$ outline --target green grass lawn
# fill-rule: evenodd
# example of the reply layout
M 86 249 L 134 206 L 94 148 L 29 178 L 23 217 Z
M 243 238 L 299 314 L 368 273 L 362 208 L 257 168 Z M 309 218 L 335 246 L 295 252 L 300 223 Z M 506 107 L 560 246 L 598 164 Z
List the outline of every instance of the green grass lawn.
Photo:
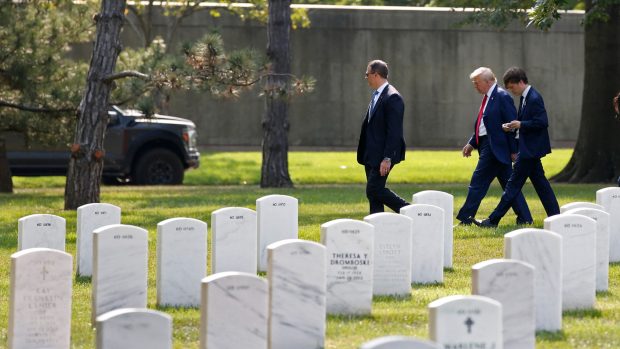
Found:
M 294 152 L 289 155 L 291 175 L 297 186 L 292 189 L 258 189 L 261 154 L 256 152 L 210 153 L 203 156 L 201 168 L 186 173 L 186 185 L 177 187 L 158 187 L 108 186 L 102 188 L 102 201 L 122 207 L 122 222 L 142 227 L 149 230 L 149 279 L 148 302 L 150 308 L 156 308 L 156 224 L 165 219 L 175 217 L 192 217 L 210 223 L 211 212 L 222 207 L 239 206 L 255 209 L 255 200 L 261 196 L 275 193 L 295 196 L 299 201 L 299 235 L 301 239 L 319 241 L 321 224 L 337 218 L 362 219 L 367 213 L 362 166 L 356 165 L 354 152 Z M 497 230 L 484 230 L 474 227 L 455 227 L 454 268 L 445 272 L 445 283 L 435 285 L 413 285 L 410 299 L 375 298 L 371 317 L 328 317 L 326 349 L 354 349 L 367 340 L 381 336 L 399 334 L 426 338 L 428 334 L 428 304 L 440 297 L 457 294 L 471 294 L 471 265 L 492 258 L 501 258 L 503 253 L 503 234 L 515 229 L 515 215 L 510 211 Z M 64 177 L 43 177 L 39 178 L 15 178 L 15 195 L 0 194 L 0 332 L 0 347 L 5 347 L 7 338 L 10 255 L 17 250 L 17 220 L 23 216 L 36 213 L 51 213 L 67 218 L 67 251 L 75 256 L 75 237 L 76 212 L 62 210 Z M 620 348 L 620 264 L 612 264 L 610 270 L 610 291 L 597 295 L 597 310 L 564 313 L 563 332 L 537 334 L 537 348 Z M 463 159 L 458 151 L 415 151 L 408 153 L 408 160 L 397 166 L 390 176 L 390 188 L 409 200 L 414 192 L 431 189 L 449 192 L 455 196 L 455 209 L 459 209 L 465 198 L 467 187 L 476 159 Z M 79 279 L 74 282 L 72 334 L 72 348 L 94 348 L 94 333 L 90 324 L 90 280 Z M 174 320 L 174 348 L 198 348 L 200 313 L 198 309 L 166 309 Z M 613 183 L 580 185 L 553 184 L 560 205 L 574 201 L 595 201 L 595 191 Z M 545 159 L 544 164 L 548 174 L 557 173 L 570 158 L 571 150 L 558 150 Z M 536 227 L 542 227 L 544 211 L 531 185 L 527 184 L 524 191 L 533 214 Z M 482 218 L 489 214 L 502 193 L 495 183 L 481 206 L 478 217 Z

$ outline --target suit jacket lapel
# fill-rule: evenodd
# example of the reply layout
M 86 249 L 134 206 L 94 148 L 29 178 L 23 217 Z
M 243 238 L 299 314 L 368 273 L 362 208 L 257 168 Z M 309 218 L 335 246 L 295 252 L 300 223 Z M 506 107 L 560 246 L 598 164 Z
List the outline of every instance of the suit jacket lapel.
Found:
M 487 101 L 487 103 L 485 109 L 483 113 L 483 119 L 485 119 L 488 113 L 486 112 L 490 111 L 495 101 L 495 99 L 497 92 L 498 86 L 496 85 L 493 91 Z

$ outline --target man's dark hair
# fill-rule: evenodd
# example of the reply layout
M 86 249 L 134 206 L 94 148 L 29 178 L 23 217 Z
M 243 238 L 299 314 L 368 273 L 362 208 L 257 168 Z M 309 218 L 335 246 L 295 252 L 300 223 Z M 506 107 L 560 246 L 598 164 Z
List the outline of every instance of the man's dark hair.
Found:
M 386 62 L 379 60 L 374 60 L 368 63 L 368 65 L 371 73 L 376 73 L 382 77 L 382 78 L 387 79 L 388 75 L 388 65 Z
M 526 84 L 528 84 L 528 80 L 527 76 L 525 72 L 522 68 L 516 67 L 511 67 L 505 72 L 503 76 L 504 86 L 508 86 L 508 83 L 517 84 L 521 81 L 522 81 Z

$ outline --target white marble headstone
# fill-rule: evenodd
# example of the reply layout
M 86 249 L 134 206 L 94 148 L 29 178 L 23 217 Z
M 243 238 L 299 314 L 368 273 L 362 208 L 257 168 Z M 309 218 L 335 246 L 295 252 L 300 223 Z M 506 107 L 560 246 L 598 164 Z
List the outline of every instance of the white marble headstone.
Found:
M 207 224 L 200 220 L 189 218 L 172 218 L 158 223 L 157 228 L 157 304 L 169 306 L 196 307 L 200 306 L 200 282 L 206 276 L 207 262 Z
M 165 313 L 158 311 L 146 309 L 130 308 L 124 308 L 108 312 L 97 317 L 96 322 L 96 337 L 97 349 L 143 348 L 153 349 L 172 349 L 172 320 L 171 316 Z
M 268 349 L 317 348 L 324 348 L 325 344 L 326 306 L 325 300 L 326 282 L 326 251 L 324 246 L 314 242 L 293 239 L 276 242 L 267 247 L 268 257 L 269 308 Z
M 211 274 L 228 271 L 235 271 L 251 273 L 256 273 L 257 269 L 257 254 L 258 250 L 257 223 L 257 216 L 255 211 L 247 208 L 237 207 L 229 207 L 213 211 L 211 217 Z
M 72 256 L 59 250 L 44 248 L 32 248 L 11 254 L 10 296 L 8 305 L 9 309 L 8 334 L 8 347 L 14 349 L 38 349 L 43 348 L 70 349 L 72 284 Z
M 567 214 L 575 214 L 582 215 L 594 219 L 596 222 L 597 233 L 596 231 L 596 257 L 597 261 L 596 266 L 596 291 L 607 291 L 609 286 L 609 227 L 610 215 L 606 212 L 598 209 L 586 208 L 575 208 L 564 212 Z
M 77 228 L 76 232 L 77 238 L 77 275 L 84 276 L 91 276 L 93 267 L 93 231 L 98 228 L 108 225 L 117 224 L 121 224 L 121 211 L 120 207 L 105 203 L 93 203 L 78 207 L 77 212 Z
M 544 228 L 557 233 L 563 237 L 563 254 L 562 293 L 562 310 L 585 309 L 593 308 L 595 304 L 596 286 L 596 221 L 583 215 L 561 214 L 544 219 Z
M 456 295 L 442 298 L 429 304 L 429 337 L 443 348 L 489 348 L 502 349 L 502 307 L 500 303 L 492 299 L 481 296 L 464 296 Z
M 571 202 L 560 207 L 560 213 L 565 213 L 570 210 L 578 208 L 586 208 L 602 210 L 604 211 L 604 207 L 598 204 L 590 202 Z
M 444 239 L 445 236 L 443 227 L 444 223 L 444 211 L 439 207 L 433 205 L 419 204 L 414 204 L 401 208 L 400 213 L 413 219 L 412 234 L 412 258 L 411 283 L 432 283 L 443 282 L 443 269 L 445 265 L 444 260 L 445 255 L 444 250 L 445 246 Z
M 30 248 L 45 248 L 56 249 L 61 251 L 65 251 L 66 228 L 66 220 L 62 217 L 50 214 L 35 214 L 23 217 L 18 220 L 18 250 L 22 250 Z
M 363 344 L 359 349 L 440 349 L 440 346 L 437 344 L 432 342 L 411 337 L 399 336 L 386 336 L 388 337 L 383 337 L 372 340 Z
M 562 266 L 563 262 L 562 251 L 562 236 L 553 232 L 540 229 L 528 228 L 514 231 L 504 235 L 504 258 L 520 260 L 532 265 L 535 269 L 535 308 L 536 330 L 547 331 L 558 331 L 562 329 Z
M 348 314 L 352 315 L 369 314 L 371 310 L 373 293 L 373 251 L 374 227 L 366 222 L 349 219 L 339 219 L 324 223 L 321 227 L 321 243 L 325 246 L 327 258 L 326 275 L 326 298 L 327 314 Z
M 518 260 L 502 259 L 494 259 L 475 264 L 472 268 L 472 294 L 488 297 L 502 303 L 503 325 L 503 337 L 504 349 L 535 349 L 535 291 L 534 287 L 535 277 L 535 269 L 532 265 Z
M 200 340 L 202 349 L 235 349 L 242 348 L 267 349 L 268 286 L 266 281 L 254 274 L 235 272 L 221 272 L 202 279 L 202 296 Z
M 370 215 L 365 217 L 364 221 L 374 226 L 373 291 L 373 295 L 381 295 L 405 297 L 411 296 L 411 262 L 412 228 L 413 224 L 412 219 L 404 215 L 393 213 L 383 212 Z
M 146 308 L 147 303 L 148 233 L 145 229 L 133 226 L 120 224 L 107 226 L 94 230 L 93 235 L 93 245 L 94 249 L 92 287 L 92 321 L 94 325 L 96 317 L 113 310 L 124 308 Z
M 610 250 L 609 254 L 610 262 L 620 262 L 620 187 L 611 187 L 607 188 L 601 189 L 596 192 L 596 203 L 604 207 L 605 211 L 610 214 Z
M 267 258 L 266 247 L 271 243 L 287 239 L 297 239 L 298 235 L 298 200 L 294 197 L 283 195 L 267 195 L 256 200 L 257 225 L 258 239 L 258 271 L 267 271 Z
M 453 264 L 453 223 L 454 199 L 453 195 L 442 191 L 426 190 L 414 194 L 412 198 L 412 204 L 425 204 L 440 207 L 444 212 L 444 222 L 443 226 L 444 236 L 444 267 L 451 268 Z

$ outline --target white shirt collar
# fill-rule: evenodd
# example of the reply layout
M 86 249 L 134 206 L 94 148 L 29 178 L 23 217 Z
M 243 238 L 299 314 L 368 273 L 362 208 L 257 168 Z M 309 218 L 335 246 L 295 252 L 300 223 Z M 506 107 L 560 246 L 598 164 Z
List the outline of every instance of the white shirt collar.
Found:
M 531 85 L 527 85 L 527 86 L 524 90 L 522 94 L 522 95 L 524 99 L 524 101 L 531 88 Z
M 378 95 L 380 95 L 385 88 L 389 83 L 387 81 L 379 87 L 376 91 L 378 92 Z
M 490 98 L 493 92 L 497 85 L 497 82 L 495 82 L 492 86 L 487 92 L 486 94 L 488 98 Z

